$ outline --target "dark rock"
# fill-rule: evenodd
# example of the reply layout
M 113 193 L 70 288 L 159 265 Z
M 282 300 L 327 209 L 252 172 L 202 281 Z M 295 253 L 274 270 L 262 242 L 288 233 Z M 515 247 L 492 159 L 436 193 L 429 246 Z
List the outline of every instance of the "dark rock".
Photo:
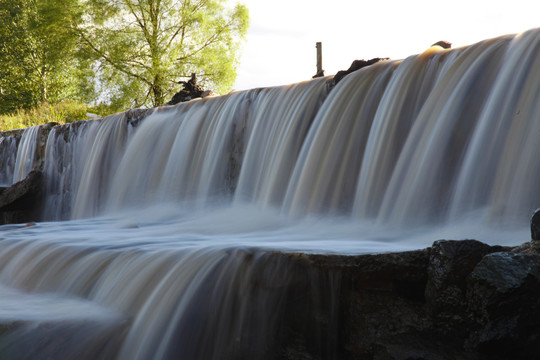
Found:
M 530 242 L 522 243 L 524 244 L 512 248 L 510 251 L 514 253 L 529 255 L 533 255 L 540 256 L 540 241 L 528 241 Z
M 338 72 L 329 83 L 330 88 L 332 88 L 339 82 L 347 75 L 353 72 L 374 64 L 383 60 L 388 60 L 388 58 L 373 58 L 369 60 L 355 60 L 351 65 L 348 70 L 343 70 Z
M 468 290 L 468 310 L 477 328 L 470 335 L 468 346 L 477 348 L 481 352 L 495 359 L 540 359 L 540 256 L 515 253 L 511 252 L 497 252 L 485 256 L 475 268 L 469 279 Z
M 290 314 L 288 323 L 285 330 L 287 342 L 283 356 L 287 359 L 369 359 L 388 351 L 392 353 L 402 351 L 405 347 L 414 348 L 418 340 L 424 341 L 424 336 L 418 336 L 418 329 L 424 328 L 422 317 L 417 315 L 422 312 L 424 292 L 427 276 L 428 252 L 423 250 L 400 253 L 354 256 L 299 254 L 291 256 L 304 264 L 302 273 L 311 274 L 311 278 L 306 281 L 312 286 L 300 288 L 297 296 L 310 299 L 312 303 L 305 300 L 299 303 L 295 301 L 288 301 Z
M 540 251 L 534 242 L 515 247 L 492 246 L 473 240 L 454 241 L 440 240 L 427 249 L 401 253 L 353 256 L 296 254 L 286 256 L 298 263 L 298 274 L 311 274 L 293 284 L 288 293 L 286 321 L 280 331 L 283 336 L 281 359 L 418 359 L 433 360 L 540 359 Z M 327 349 L 338 349 L 329 353 Z
M 136 128 L 137 127 L 141 124 L 142 120 L 152 113 L 154 109 L 131 109 L 125 112 L 125 114 L 127 123 Z
M 463 325 L 466 320 L 462 317 L 465 313 L 466 307 L 465 298 L 467 287 L 466 280 L 469 275 L 484 256 L 495 251 L 500 251 L 501 247 L 492 247 L 475 240 L 452 241 L 442 240 L 434 243 L 430 251 L 429 265 L 427 269 L 428 273 L 428 280 L 426 288 L 426 299 L 429 313 L 441 324 L 443 331 L 452 331 L 458 326 Z
M 473 281 L 480 281 L 492 289 L 494 293 L 503 294 L 507 293 L 524 285 L 526 279 L 530 276 L 538 280 L 540 273 L 540 259 L 539 257 L 508 252 L 498 252 L 484 257 L 480 263 L 476 266 L 472 275 Z
M 439 46 L 443 48 L 444 49 L 449 49 L 453 46 L 452 45 L 450 42 L 443 40 L 442 40 L 430 45 L 433 46 Z
M 539 241 L 540 239 L 540 209 L 537 209 L 534 213 L 531 219 L 531 239 L 534 241 Z
M 41 200 L 43 185 L 43 176 L 41 172 L 34 170 L 24 179 L 7 188 L 3 188 L 0 194 L 0 224 L 19 223 L 39 220 L 38 213 L 41 208 Z

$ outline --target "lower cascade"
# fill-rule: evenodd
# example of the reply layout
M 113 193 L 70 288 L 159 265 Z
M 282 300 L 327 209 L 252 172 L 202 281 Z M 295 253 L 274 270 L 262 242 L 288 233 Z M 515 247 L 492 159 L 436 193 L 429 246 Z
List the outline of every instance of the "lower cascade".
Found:
M 329 77 L 286 86 L 248 90 L 148 110 L 136 109 L 94 120 L 46 128 L 27 128 L 18 138 L 6 133 L 0 139 L 0 184 L 5 187 L 24 179 L 36 167 L 45 177 L 40 222 L 0 226 L 0 359 L 364 359 L 376 350 L 354 347 L 364 333 L 351 334 L 353 315 L 344 309 L 344 297 L 355 297 L 349 276 L 369 288 L 372 279 L 355 271 L 374 269 L 351 260 L 359 254 L 378 254 L 361 261 L 378 261 L 390 252 L 404 254 L 405 264 L 394 267 L 406 273 L 385 282 L 404 281 L 390 288 L 410 302 L 425 301 L 423 290 L 417 297 L 417 288 L 437 289 L 429 275 L 415 275 L 437 256 L 419 251 L 440 239 L 478 239 L 489 245 L 471 245 L 484 256 L 528 240 L 529 218 L 540 203 L 540 30 L 532 30 L 522 34 L 502 37 L 451 50 L 434 47 L 403 60 L 385 60 L 351 73 L 332 88 Z M 448 246 L 443 242 L 436 247 L 442 254 Z M 514 255 L 505 255 L 505 261 L 519 261 Z M 480 271 L 470 279 L 480 279 Z

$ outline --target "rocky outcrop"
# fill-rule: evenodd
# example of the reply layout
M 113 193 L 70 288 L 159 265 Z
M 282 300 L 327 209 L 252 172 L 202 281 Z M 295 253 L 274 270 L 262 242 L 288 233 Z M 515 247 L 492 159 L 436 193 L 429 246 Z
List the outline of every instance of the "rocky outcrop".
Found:
M 537 209 L 533 215 L 531 219 L 531 239 L 534 241 L 539 241 L 540 239 L 540 209 Z
M 540 359 L 540 257 L 538 252 L 526 254 L 512 251 L 513 252 L 498 252 L 487 255 L 480 261 L 471 274 L 468 285 L 467 301 L 474 326 L 467 343 L 468 347 L 477 349 L 490 358 L 507 359 Z
M 433 46 L 439 46 L 444 49 L 450 49 L 452 47 L 452 43 L 449 42 L 444 40 L 442 40 L 430 45 Z
M 21 223 L 39 220 L 39 215 L 42 205 L 43 177 L 42 172 L 34 170 L 24 179 L 6 188 L 0 188 L 0 225 L 12 223 Z
M 314 310 L 304 302 L 289 309 L 291 321 L 284 330 L 290 340 L 283 350 L 283 358 L 290 359 L 419 359 L 429 360 L 536 359 L 540 357 L 540 247 L 533 242 L 512 248 L 492 246 L 473 240 L 454 241 L 442 239 L 429 248 L 411 252 L 356 256 L 294 254 L 298 261 L 318 275 L 309 281 L 320 284 L 316 296 L 319 307 L 316 319 L 309 315 Z M 336 344 L 337 353 L 325 355 L 325 349 L 331 348 L 330 344 Z M 299 298 L 306 297 L 306 289 L 301 287 Z M 319 329 L 317 335 L 308 329 Z
M 334 87 L 338 83 L 347 75 L 355 71 L 359 70 L 363 68 L 377 63 L 384 60 L 388 60 L 390 58 L 373 58 L 369 60 L 354 60 L 349 69 L 337 72 L 335 76 L 329 81 L 329 85 L 330 89 Z

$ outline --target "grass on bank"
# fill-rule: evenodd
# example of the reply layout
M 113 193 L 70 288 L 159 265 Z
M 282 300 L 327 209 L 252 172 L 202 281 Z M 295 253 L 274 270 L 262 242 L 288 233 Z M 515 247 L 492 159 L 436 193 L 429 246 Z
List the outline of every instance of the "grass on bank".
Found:
M 43 103 L 29 109 L 19 109 L 12 113 L 8 114 L 0 115 L 0 131 L 24 128 L 43 124 L 51 122 L 60 123 L 71 123 L 80 120 L 84 120 L 90 118 L 85 114 L 89 113 L 103 115 L 115 112 L 103 106 L 94 107 L 75 102 L 67 101 L 52 105 L 47 103 Z

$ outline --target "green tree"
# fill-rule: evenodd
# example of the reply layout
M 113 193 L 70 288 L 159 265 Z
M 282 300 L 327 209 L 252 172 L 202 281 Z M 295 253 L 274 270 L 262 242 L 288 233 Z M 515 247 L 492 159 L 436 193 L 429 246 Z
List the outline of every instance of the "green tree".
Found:
M 87 54 L 98 64 L 96 85 L 103 90 L 103 97 L 119 107 L 144 106 L 158 106 L 170 99 L 178 87 L 174 82 L 189 76 L 192 72 L 197 73 L 200 83 L 221 93 L 230 90 L 235 81 L 239 47 L 246 34 L 249 20 L 248 11 L 244 5 L 239 4 L 229 8 L 224 0 L 87 0 L 82 22 L 72 22 L 74 28 L 80 36 L 81 43 Z
M 88 62 L 77 56 L 77 37 L 66 24 L 79 18 L 77 3 L 70 0 L 0 0 L 0 113 L 6 113 L 18 108 L 27 108 L 43 102 L 55 103 L 67 99 L 77 99 L 83 92 L 85 100 L 89 94 L 86 78 L 89 74 Z

